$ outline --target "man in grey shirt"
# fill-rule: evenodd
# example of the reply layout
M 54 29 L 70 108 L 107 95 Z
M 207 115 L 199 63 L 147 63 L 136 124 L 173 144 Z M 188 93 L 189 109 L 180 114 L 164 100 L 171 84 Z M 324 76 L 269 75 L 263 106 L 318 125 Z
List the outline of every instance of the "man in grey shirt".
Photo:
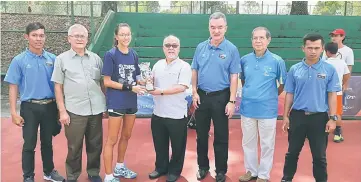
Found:
M 187 136 L 187 119 L 186 121 L 187 112 L 186 89 L 189 88 L 191 81 L 191 68 L 189 64 L 179 58 L 178 55 L 180 48 L 180 42 L 177 37 L 170 35 L 163 40 L 163 49 L 166 59 L 159 60 L 153 67 L 154 85 L 156 89 L 150 92 L 148 92 L 154 96 L 154 109 L 151 121 L 151 128 L 156 155 L 155 170 L 149 174 L 149 179 L 155 179 L 167 173 L 167 182 L 172 182 L 178 179 L 182 171 L 184 161 Z M 171 140 L 172 156 L 169 162 L 169 139 Z
M 66 170 L 68 182 L 75 182 L 80 175 L 81 171 L 83 139 L 85 135 L 87 158 L 87 171 L 89 180 L 93 182 L 101 182 L 102 180 L 99 175 L 100 167 L 100 157 L 102 150 L 102 113 L 106 110 L 105 101 L 105 97 L 101 88 L 101 72 L 103 64 L 99 56 L 85 49 L 88 38 L 88 32 L 86 28 L 78 23 L 69 28 L 68 35 L 68 40 L 72 48 L 56 57 L 54 70 L 51 81 L 55 82 L 55 94 L 60 116 L 60 121 L 65 127 L 65 133 L 68 144 L 68 153 L 66 161 Z

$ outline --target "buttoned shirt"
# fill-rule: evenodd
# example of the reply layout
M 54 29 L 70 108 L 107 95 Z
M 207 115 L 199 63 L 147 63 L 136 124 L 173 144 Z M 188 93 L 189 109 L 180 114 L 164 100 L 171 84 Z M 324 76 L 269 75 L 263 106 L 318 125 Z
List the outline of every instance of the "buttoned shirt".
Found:
M 101 89 L 100 83 L 101 77 L 101 72 L 103 65 L 103 63 L 99 56 L 87 50 L 85 52 L 84 56 L 79 55 L 72 49 L 61 54 L 56 58 L 54 71 L 52 77 L 52 81 L 63 85 L 64 94 L 65 100 L 65 106 L 68 111 L 75 114 L 84 116 L 91 115 L 96 115 L 101 113 L 106 110 L 105 97 Z
M 279 56 L 273 53 L 268 50 L 267 49 L 265 53 L 262 57 L 257 57 L 255 53 L 253 52 L 246 55 L 241 58 L 241 63 L 242 71 L 240 75 L 241 79 L 245 80 L 245 84 L 242 88 L 242 97 L 240 109 L 240 113 L 245 116 L 250 118 L 265 119 L 269 119 L 276 118 L 278 114 L 278 91 L 277 84 L 285 85 L 286 73 L 287 72 L 284 60 Z
M 7 83 L 18 85 L 19 90 L 20 94 L 20 101 L 25 101 L 33 99 L 48 99 L 55 98 L 54 91 L 54 85 L 51 81 L 51 76 L 53 72 L 54 67 L 55 55 L 44 50 L 41 55 L 37 55 L 33 53 L 27 48 L 25 51 L 18 55 L 14 57 L 10 64 L 9 68 L 6 75 L 4 79 Z
M 212 92 L 216 91 L 223 90 L 230 87 L 230 74 L 237 74 L 241 72 L 240 58 L 238 50 L 236 46 L 226 39 L 224 39 L 218 47 L 212 46 L 210 42 L 212 39 L 208 39 L 197 46 L 191 67 L 192 69 L 197 70 L 198 74 L 198 88 L 208 92 Z
M 165 59 L 160 60 L 153 66 L 154 84 L 155 87 L 161 89 L 168 89 L 177 85 L 183 85 L 189 88 L 191 81 L 191 68 L 189 64 L 179 58 L 168 64 Z M 165 95 L 154 95 L 153 98 L 154 102 L 154 106 L 153 113 L 160 117 L 176 119 L 181 119 L 187 116 L 187 108 L 186 91 L 175 94 Z
M 329 108 L 328 103 L 328 92 L 336 92 L 341 91 L 338 75 L 335 68 L 330 64 L 321 59 L 317 63 L 310 66 L 306 64 L 305 59 L 302 60 L 302 61 L 292 66 L 289 71 L 287 77 L 285 87 L 285 92 L 293 94 L 293 104 L 291 109 L 302 110 L 308 112 L 327 112 Z

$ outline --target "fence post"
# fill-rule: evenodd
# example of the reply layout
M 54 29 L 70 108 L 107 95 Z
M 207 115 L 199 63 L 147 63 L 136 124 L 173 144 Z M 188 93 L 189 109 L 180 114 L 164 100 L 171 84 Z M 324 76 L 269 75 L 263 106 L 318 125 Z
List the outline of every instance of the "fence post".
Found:
M 75 24 L 74 10 L 74 1 L 71 1 L 71 23 L 72 25 Z
M 90 19 L 91 33 L 91 42 L 93 42 L 95 31 L 94 23 L 93 8 L 93 1 L 90 1 Z
M 347 14 L 346 11 L 347 13 L 347 1 L 345 1 L 345 5 L 344 8 L 345 6 L 344 11 L 344 16 L 348 15 Z

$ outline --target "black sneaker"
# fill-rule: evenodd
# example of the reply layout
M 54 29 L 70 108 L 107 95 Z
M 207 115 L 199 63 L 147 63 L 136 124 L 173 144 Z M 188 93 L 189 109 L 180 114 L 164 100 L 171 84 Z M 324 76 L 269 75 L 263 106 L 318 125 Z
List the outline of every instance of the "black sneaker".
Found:
M 92 182 L 102 182 L 102 178 L 99 176 L 92 176 L 88 175 L 88 179 Z
M 24 178 L 24 182 L 34 182 L 34 177 L 32 176 L 30 177 L 28 177 Z
M 48 175 L 46 174 L 45 173 L 43 178 L 46 180 L 54 182 L 65 182 L 65 178 L 60 175 L 56 170 L 54 170 L 49 174 Z

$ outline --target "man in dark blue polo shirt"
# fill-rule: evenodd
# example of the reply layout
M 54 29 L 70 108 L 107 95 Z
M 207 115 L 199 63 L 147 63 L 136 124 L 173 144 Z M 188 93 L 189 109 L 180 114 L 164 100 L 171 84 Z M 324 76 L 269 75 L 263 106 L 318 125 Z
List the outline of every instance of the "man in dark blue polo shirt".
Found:
M 28 47 L 25 51 L 13 58 L 4 81 L 9 82 L 9 99 L 12 122 L 17 126 L 22 127 L 24 143 L 22 153 L 22 165 L 24 182 L 34 182 L 34 169 L 35 165 L 34 160 L 35 149 L 37 141 L 38 128 L 40 124 L 41 153 L 43 164 L 44 179 L 57 182 L 65 180 L 54 168 L 53 157 L 52 140 L 54 129 L 59 126 L 57 122 L 58 118 L 57 106 L 54 97 L 54 85 L 50 80 L 54 67 L 55 55 L 44 50 L 45 34 L 45 27 L 40 23 L 30 23 L 26 28 L 26 32 L 25 37 L 28 41 Z M 18 92 L 20 90 L 20 99 L 21 103 L 20 110 L 20 116 L 16 111 L 16 107 Z
M 313 160 L 313 175 L 317 182 L 327 182 L 327 168 L 326 151 L 328 139 L 328 134 L 334 130 L 336 126 L 337 117 L 336 115 L 337 97 L 336 93 L 341 90 L 337 72 L 333 66 L 320 58 L 323 48 L 324 40 L 322 36 L 318 34 L 307 34 L 303 39 L 303 50 L 305 57 L 302 61 L 292 66 L 289 71 L 286 81 L 285 88 L 286 94 L 283 121 L 283 131 L 288 130 L 288 136 L 289 146 L 286 154 L 282 182 L 291 182 L 296 172 L 299 154 L 304 144 L 306 136 L 308 138 Z
M 209 169 L 208 148 L 208 134 L 210 129 L 211 119 L 213 120 L 214 130 L 214 141 L 215 163 L 217 176 L 215 181 L 220 182 L 225 181 L 225 175 L 227 171 L 228 149 L 228 136 L 229 134 L 228 121 L 232 116 L 235 109 L 236 95 L 238 80 L 238 75 L 241 71 L 239 53 L 236 46 L 226 39 L 224 35 L 227 29 L 227 22 L 224 14 L 217 12 L 210 16 L 209 23 L 209 29 L 211 38 L 199 44 L 196 49 L 192 64 L 192 82 L 193 104 L 196 109 L 195 113 L 197 138 L 197 149 L 199 169 L 197 175 L 198 180 L 204 179 L 208 173 Z

